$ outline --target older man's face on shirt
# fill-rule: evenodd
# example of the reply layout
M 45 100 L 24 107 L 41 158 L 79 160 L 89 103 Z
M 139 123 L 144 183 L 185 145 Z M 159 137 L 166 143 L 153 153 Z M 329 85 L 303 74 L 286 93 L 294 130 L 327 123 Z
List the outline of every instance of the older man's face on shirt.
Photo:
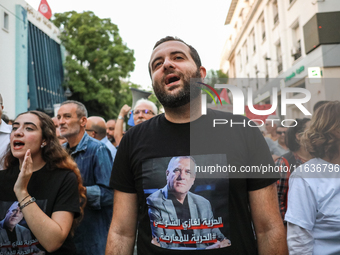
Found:
M 170 192 L 176 193 L 185 194 L 189 191 L 193 184 L 195 179 L 195 166 L 194 162 L 192 162 L 190 158 L 177 158 L 171 165 L 167 171 L 167 181 L 168 187 Z

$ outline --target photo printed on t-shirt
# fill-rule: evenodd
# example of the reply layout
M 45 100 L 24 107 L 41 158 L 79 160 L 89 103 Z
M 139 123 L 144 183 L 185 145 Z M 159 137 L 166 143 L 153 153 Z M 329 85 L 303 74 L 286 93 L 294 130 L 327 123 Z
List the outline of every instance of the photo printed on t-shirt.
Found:
M 40 243 L 34 236 L 30 230 L 24 218 L 22 211 L 20 210 L 18 201 L 0 201 L 0 255 L 5 255 L 9 254 L 13 255 L 18 254 L 36 254 L 43 255 L 46 253 L 40 249 L 36 246 Z M 37 200 L 36 202 L 41 209 L 45 212 L 46 208 L 47 200 Z
M 207 169 L 212 166 L 223 166 L 227 165 L 227 159 L 225 154 L 212 154 L 208 155 L 181 156 L 157 158 L 147 160 L 142 164 L 143 188 L 147 204 L 151 230 L 150 242 L 155 245 L 163 248 L 172 249 L 215 249 L 227 247 L 232 243 L 229 236 L 229 182 L 228 173 L 224 173 L 222 182 L 220 175 L 217 179 L 212 176 L 207 177 Z

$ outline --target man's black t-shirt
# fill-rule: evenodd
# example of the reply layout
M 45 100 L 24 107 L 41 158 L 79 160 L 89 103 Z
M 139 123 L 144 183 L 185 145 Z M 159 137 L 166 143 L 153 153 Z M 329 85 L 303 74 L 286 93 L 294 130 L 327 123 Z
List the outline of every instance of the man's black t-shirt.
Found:
M 50 170 L 46 164 L 43 168 L 33 173 L 28 185 L 28 193 L 36 199 L 36 203 L 47 216 L 51 217 L 52 213 L 58 211 L 66 211 L 75 213 L 75 217 L 79 216 L 80 211 L 78 187 L 77 177 L 72 171 L 64 169 L 56 169 Z M 58 254 L 69 255 L 77 253 L 70 233 L 64 243 L 58 250 L 52 253 L 48 253 L 39 243 L 30 230 L 24 218 L 16 225 L 16 242 L 8 236 L 4 234 L 5 229 L 0 226 L 0 253 L 6 254 L 17 250 L 17 253 L 9 253 L 12 254 L 29 254 L 41 252 L 46 252 L 38 254 Z M 0 220 L 3 222 L 9 210 L 13 204 L 18 202 L 13 189 L 19 173 L 19 166 L 14 168 L 0 171 Z
M 275 182 L 279 178 L 278 174 L 256 172 L 250 173 L 240 172 L 255 166 L 259 169 L 263 166 L 269 167 L 274 165 L 267 145 L 261 133 L 254 123 L 249 123 L 246 117 L 238 116 L 223 112 L 208 110 L 208 114 L 190 123 L 180 124 L 170 123 L 163 114 L 157 116 L 129 130 L 121 141 L 114 163 L 111 179 L 111 186 L 119 191 L 138 194 L 138 204 L 139 208 L 138 219 L 138 254 L 192 254 L 195 248 L 195 254 L 257 254 L 257 247 L 251 220 L 248 196 L 248 192 L 263 188 Z M 187 194 L 191 219 L 181 223 L 177 216 L 175 207 L 168 194 L 168 181 L 166 172 L 171 157 L 190 156 L 194 157 L 196 174 L 194 183 Z M 205 249 L 223 240 L 227 240 L 232 244 L 227 247 L 210 250 Z M 212 126 L 214 119 L 223 120 L 229 124 Z M 193 234 L 183 236 L 181 231 L 187 229 L 192 230 Z

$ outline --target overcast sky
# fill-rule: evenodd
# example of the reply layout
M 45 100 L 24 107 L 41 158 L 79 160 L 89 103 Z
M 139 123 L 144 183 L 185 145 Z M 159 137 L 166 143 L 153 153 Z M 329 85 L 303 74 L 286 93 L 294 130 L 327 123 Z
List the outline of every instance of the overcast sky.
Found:
M 213 69 L 219 69 L 220 59 L 224 44 L 227 38 L 228 26 L 224 25 L 230 4 L 231 0 L 214 0 L 206 1 L 184 0 L 174 0 L 170 1 L 158 0 L 118 0 L 96 0 L 92 1 L 86 0 L 46 0 L 52 9 L 52 13 L 69 11 L 74 10 L 78 12 L 82 12 L 88 10 L 92 11 L 101 18 L 111 18 L 112 23 L 118 25 L 120 35 L 129 48 L 134 50 L 135 62 L 135 69 L 131 74 L 129 80 L 134 83 L 141 85 L 145 88 L 151 87 L 151 81 L 149 77 L 147 64 L 152 51 L 153 46 L 159 39 L 168 35 L 176 36 L 182 39 L 196 48 L 201 57 L 203 66 L 208 70 Z M 31 6 L 37 10 L 41 0 L 26 0 Z

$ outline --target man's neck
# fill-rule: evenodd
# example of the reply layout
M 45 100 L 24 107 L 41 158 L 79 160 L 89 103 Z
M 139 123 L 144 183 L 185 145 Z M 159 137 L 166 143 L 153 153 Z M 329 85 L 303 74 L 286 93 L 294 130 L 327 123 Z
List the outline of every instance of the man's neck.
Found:
M 278 143 L 282 148 L 287 149 L 288 149 L 285 143 L 280 143 L 278 140 Z
M 179 123 L 177 124 L 184 123 L 188 123 L 197 119 L 202 115 L 201 112 L 201 97 L 199 96 L 191 102 L 184 105 L 180 107 L 174 108 L 168 108 L 164 107 L 165 112 L 165 116 L 167 120 L 173 123 Z
M 174 194 L 176 199 L 179 203 L 183 204 L 187 194 L 186 193 L 184 194 Z
M 6 224 L 5 226 L 7 230 L 9 230 L 11 232 L 14 230 L 15 226 L 14 224 L 14 226 L 12 225 Z
M 79 133 L 76 135 L 69 137 L 67 137 L 67 140 L 69 144 L 70 148 L 77 146 L 83 137 L 85 132 L 85 129 L 81 129 Z

